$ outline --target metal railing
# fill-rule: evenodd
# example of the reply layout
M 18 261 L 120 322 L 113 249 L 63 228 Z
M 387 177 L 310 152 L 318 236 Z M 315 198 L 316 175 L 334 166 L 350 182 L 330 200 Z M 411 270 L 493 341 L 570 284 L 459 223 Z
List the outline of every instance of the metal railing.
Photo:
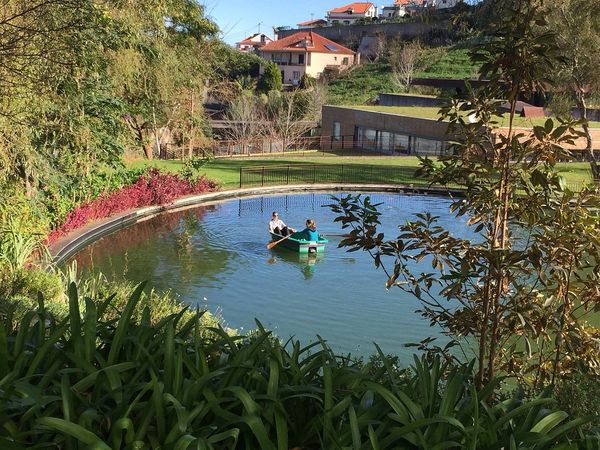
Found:
M 239 174 L 239 187 L 309 184 L 324 183 L 378 184 L 393 184 L 423 187 L 431 184 L 429 179 L 417 175 L 417 167 L 353 164 L 275 164 L 273 165 L 250 166 L 240 167 Z M 567 188 L 575 192 L 579 192 L 587 187 L 593 186 L 593 181 L 588 182 L 573 182 L 567 183 Z M 459 185 L 446 187 L 459 188 Z
M 339 164 L 289 164 L 285 165 L 273 165 L 241 167 L 239 175 L 240 179 L 239 187 L 281 185 L 327 183 L 385 184 L 396 184 L 419 185 L 424 186 L 428 184 L 428 179 L 416 177 L 416 168 L 408 167 L 395 167 L 376 165 Z
M 297 138 L 292 140 L 270 137 L 251 139 L 229 140 L 215 140 L 194 148 L 191 153 L 194 156 L 211 156 L 219 158 L 238 157 L 265 156 L 363 156 L 371 155 L 392 156 L 404 156 L 411 153 L 405 148 L 383 148 L 375 142 L 364 139 L 359 141 L 354 135 L 342 135 L 338 136 L 309 136 Z M 162 144 L 159 159 L 183 159 L 190 156 L 189 148 L 179 146 L 172 144 Z M 438 152 L 431 152 L 429 156 L 440 156 Z

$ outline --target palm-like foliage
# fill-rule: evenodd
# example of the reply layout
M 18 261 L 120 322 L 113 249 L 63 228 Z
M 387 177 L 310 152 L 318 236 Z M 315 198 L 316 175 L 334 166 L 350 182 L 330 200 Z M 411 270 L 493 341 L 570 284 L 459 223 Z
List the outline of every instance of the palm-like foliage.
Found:
M 97 303 L 86 297 L 81 303 L 74 283 L 69 290 L 70 315 L 58 323 L 45 311 L 43 302 L 16 324 L 7 310 L 0 322 L 0 449 L 49 448 L 80 449 L 284 449 L 295 448 L 311 449 L 486 448 L 550 448 L 558 444 L 569 445 L 567 435 L 577 436 L 584 418 L 566 422 L 566 413 L 550 410 L 552 399 L 540 398 L 528 402 L 515 398 L 501 402 L 490 402 L 496 388 L 494 383 L 477 392 L 472 382 L 472 367 L 449 368 L 437 360 L 415 359 L 413 370 L 403 371 L 391 366 L 391 360 L 380 354 L 381 364 L 363 364 L 338 356 L 321 340 L 303 348 L 295 340 L 283 345 L 260 326 L 252 337 L 230 336 L 221 329 L 213 329 L 211 334 L 201 333 L 199 315 L 186 322 L 183 313 L 172 315 L 152 326 L 148 308 L 138 323 L 131 318 L 144 286 L 134 292 L 117 320 L 106 318 L 113 298 Z
M 0 265 L 6 265 L 10 272 L 14 272 L 24 267 L 30 257 L 36 252 L 42 253 L 45 257 L 48 251 L 42 242 L 44 237 L 23 231 L 24 228 L 20 222 L 14 218 L 8 217 L 5 224 L 0 228 Z

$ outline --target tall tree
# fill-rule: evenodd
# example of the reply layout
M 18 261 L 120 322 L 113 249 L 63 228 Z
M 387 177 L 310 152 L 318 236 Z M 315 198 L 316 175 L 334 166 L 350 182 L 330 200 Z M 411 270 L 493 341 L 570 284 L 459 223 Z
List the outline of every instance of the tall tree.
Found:
M 108 55 L 111 61 L 110 70 L 117 95 L 123 99 L 128 110 L 126 121 L 135 142 L 150 160 L 153 156 L 153 146 L 160 147 L 160 136 L 164 129 L 179 126 L 178 118 L 186 117 L 188 133 L 192 128 L 191 123 L 199 122 L 201 109 L 193 106 L 203 101 L 204 85 L 209 73 L 210 49 L 207 40 L 217 32 L 217 26 L 204 17 L 203 7 L 192 0 L 167 1 L 157 0 L 145 2 L 144 8 L 139 8 L 136 2 L 129 0 L 113 5 L 109 10 L 109 14 L 115 20 L 120 39 L 119 46 Z
M 588 156 L 594 178 L 600 181 L 600 167 L 594 152 L 594 145 L 587 121 L 588 117 L 587 113 L 590 99 L 594 97 L 600 97 L 600 54 L 597 50 L 600 46 L 600 0 L 564 0 L 559 2 L 553 2 L 548 8 L 549 28 L 557 33 L 562 58 L 557 70 L 553 69 L 552 73 L 557 85 L 557 89 L 568 92 L 579 110 L 581 118 L 585 120 L 582 126 L 586 137 L 586 145 L 585 150 Z

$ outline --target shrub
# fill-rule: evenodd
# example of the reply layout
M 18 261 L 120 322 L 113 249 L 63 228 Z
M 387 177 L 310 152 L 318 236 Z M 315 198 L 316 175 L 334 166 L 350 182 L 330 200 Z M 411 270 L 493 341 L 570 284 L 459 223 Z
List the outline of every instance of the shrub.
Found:
M 529 401 L 519 397 L 499 402 L 492 401 L 496 382 L 479 391 L 473 387 L 471 366 L 450 369 L 435 358 L 432 362 L 417 358 L 411 371 L 400 376 L 389 370 L 390 362 L 382 355 L 382 364 L 371 367 L 338 356 L 322 341 L 303 347 L 293 340 L 285 347 L 260 326 L 252 337 L 232 337 L 217 327 L 209 337 L 197 331 L 202 328 L 200 313 L 186 320 L 180 312 L 152 325 L 147 306 L 138 321 L 132 316 L 140 301 L 143 286 L 139 286 L 115 318 L 106 318 L 112 299 L 100 302 L 80 298 L 74 284 L 69 287 L 69 316 L 59 323 L 48 314 L 43 302 L 16 324 L 9 311 L 0 321 L 0 448 L 83 448 L 110 449 L 140 448 L 276 449 L 302 448 L 405 449 L 428 448 L 502 448 L 541 449 L 562 443 L 569 449 L 568 432 L 580 431 L 584 418 L 565 423 L 566 413 L 552 410 L 552 398 L 539 398 Z M 588 437 L 588 447 L 599 441 Z
M 593 374 L 576 374 L 572 377 L 563 380 L 556 386 L 555 393 L 559 406 L 571 415 L 575 417 L 584 416 L 593 416 L 600 417 L 600 377 Z
M 281 91 L 283 82 L 281 72 L 278 67 L 276 63 L 268 61 L 265 65 L 264 72 L 260 79 L 259 87 L 261 91 L 265 92 L 276 91 Z
M 19 303 L 19 311 L 28 311 L 35 307 L 37 303 L 38 292 L 43 292 L 49 303 L 60 303 L 60 299 L 64 297 L 64 289 L 62 280 L 57 274 L 36 268 L 21 268 L 13 270 L 6 265 L 0 264 L 0 301 L 10 301 Z
M 77 207 L 68 214 L 63 224 L 50 233 L 48 237 L 48 243 L 52 243 L 68 233 L 83 226 L 92 221 L 102 219 L 124 211 L 145 206 L 168 204 L 177 198 L 182 196 L 206 192 L 216 189 L 216 184 L 203 177 L 193 180 L 186 180 L 174 174 L 161 173 L 158 168 L 153 168 L 139 177 L 133 184 L 113 192 L 103 194 L 94 200 Z

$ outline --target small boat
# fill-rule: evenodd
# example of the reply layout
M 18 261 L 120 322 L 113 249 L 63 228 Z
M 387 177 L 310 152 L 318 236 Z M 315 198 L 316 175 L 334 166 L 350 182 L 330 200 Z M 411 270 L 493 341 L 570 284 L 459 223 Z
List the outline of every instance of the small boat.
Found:
M 283 247 L 296 251 L 301 254 L 307 254 L 320 253 L 324 252 L 325 248 L 325 244 L 329 242 L 328 240 L 321 236 L 320 235 L 318 241 L 308 241 L 303 239 L 299 239 L 292 237 L 290 237 L 282 241 L 278 246 Z M 273 241 L 277 241 L 284 238 L 284 236 L 274 233 L 270 233 Z

